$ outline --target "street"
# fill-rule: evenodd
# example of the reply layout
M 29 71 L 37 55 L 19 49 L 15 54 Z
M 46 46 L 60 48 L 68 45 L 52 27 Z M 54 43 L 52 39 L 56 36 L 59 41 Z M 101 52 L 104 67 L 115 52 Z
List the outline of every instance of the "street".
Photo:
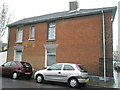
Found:
M 8 77 L 2 77 L 2 88 L 59 88 L 70 89 L 74 90 L 73 89 L 73 88 L 69 88 L 71 87 L 67 86 L 67 84 L 52 82 L 46 82 L 42 84 L 36 83 L 37 82 L 33 79 L 29 80 L 23 79 L 19 80 L 15 80 Z M 89 86 L 91 85 L 87 85 L 84 87 L 78 87 L 81 88 L 98 88 L 100 87 Z M 75 88 L 74 89 L 78 89 L 79 88 Z

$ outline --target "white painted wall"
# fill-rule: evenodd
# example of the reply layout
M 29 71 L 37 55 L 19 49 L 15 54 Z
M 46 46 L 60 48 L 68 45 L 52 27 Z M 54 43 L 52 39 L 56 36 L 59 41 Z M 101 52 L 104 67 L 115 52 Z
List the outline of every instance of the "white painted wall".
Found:
M 120 88 L 120 72 L 118 72 L 113 68 L 114 81 L 115 82 L 114 87 L 116 88 Z M 113 67 L 115 62 L 116 64 L 116 61 L 113 61 Z
M 118 24 L 118 50 L 120 53 L 120 25 Z M 118 7 L 118 18 L 120 18 L 120 2 L 119 0 Z M 120 23 L 120 19 L 118 19 L 118 23 L 119 23 Z
M 7 58 L 7 51 L 3 51 L 5 52 L 0 52 L 0 65 L 1 65 L 6 62 Z

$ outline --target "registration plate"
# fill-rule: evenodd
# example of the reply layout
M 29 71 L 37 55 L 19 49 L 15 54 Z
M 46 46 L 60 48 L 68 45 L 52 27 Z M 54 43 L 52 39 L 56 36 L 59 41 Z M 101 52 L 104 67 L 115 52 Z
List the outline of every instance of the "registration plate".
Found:
M 28 75 L 32 73 L 24 73 Z
M 88 82 L 89 80 L 90 79 L 85 79 L 85 82 Z

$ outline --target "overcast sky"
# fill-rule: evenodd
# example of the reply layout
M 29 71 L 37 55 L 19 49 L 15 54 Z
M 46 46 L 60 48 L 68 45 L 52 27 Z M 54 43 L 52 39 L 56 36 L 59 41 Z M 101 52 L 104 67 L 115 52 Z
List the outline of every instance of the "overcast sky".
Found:
M 36 16 L 44 15 L 45 14 L 57 12 L 64 11 L 68 11 L 69 9 L 69 1 L 74 1 L 72 0 L 0 0 L 0 7 L 4 2 L 9 8 L 9 12 L 13 14 L 12 22 L 25 18 Z M 75 0 L 78 1 L 79 5 L 79 9 L 93 8 L 110 7 L 114 6 L 118 6 L 118 3 L 120 0 Z M 113 39 L 114 47 L 114 51 L 116 48 L 116 46 L 118 34 L 117 29 L 118 31 L 118 25 L 117 14 L 116 12 L 115 22 L 114 20 L 113 27 L 113 32 L 114 38 L 113 36 L 114 41 Z M 6 34 L 3 39 L 3 41 L 7 42 L 7 37 L 6 39 L 7 34 Z

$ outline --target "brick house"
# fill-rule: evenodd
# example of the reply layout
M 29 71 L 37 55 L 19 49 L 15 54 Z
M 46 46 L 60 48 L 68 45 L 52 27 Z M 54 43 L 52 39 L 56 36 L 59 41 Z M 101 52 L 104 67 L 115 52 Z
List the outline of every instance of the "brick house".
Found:
M 77 63 L 81 64 L 88 70 L 89 74 L 98 76 L 103 75 L 103 57 L 104 59 L 103 50 L 103 27 L 105 30 L 105 52 L 106 64 L 107 76 L 112 76 L 112 66 L 113 68 L 112 61 L 113 58 L 112 53 L 113 48 L 112 45 L 113 42 L 112 37 L 112 24 L 114 20 L 116 9 L 116 7 L 108 7 L 104 8 L 88 9 L 73 10 L 60 12 L 33 17 L 23 19 L 15 22 L 9 25 L 9 37 L 8 50 L 8 54 L 7 61 L 14 60 L 18 60 L 30 62 L 32 64 L 33 68 L 37 70 L 50 65 L 54 63 L 65 62 L 73 63 Z

